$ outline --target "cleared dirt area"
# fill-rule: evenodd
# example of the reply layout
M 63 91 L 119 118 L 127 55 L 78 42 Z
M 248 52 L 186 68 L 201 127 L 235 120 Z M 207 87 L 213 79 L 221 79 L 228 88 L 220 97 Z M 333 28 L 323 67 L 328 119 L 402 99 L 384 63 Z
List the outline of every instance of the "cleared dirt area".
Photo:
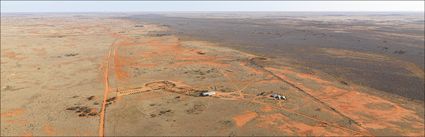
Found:
M 11 15 L 1 16 L 1 136 L 8 136 L 99 136 L 132 136 L 136 135 L 185 136 L 304 136 L 308 135 L 321 136 L 368 136 L 401 135 L 422 136 L 424 132 L 424 103 L 395 96 L 388 96 L 383 92 L 364 86 L 344 81 L 312 68 L 307 70 L 282 58 L 278 60 L 221 46 L 218 42 L 182 39 L 179 35 L 174 34 L 169 26 L 158 24 L 117 18 L 123 15 L 82 14 L 54 14 L 52 15 Z M 336 56 L 346 58 L 373 58 L 379 60 L 389 60 L 385 57 L 336 49 L 322 49 L 329 56 Z M 274 94 L 284 95 L 287 99 L 282 101 L 270 96 Z M 215 91 L 213 96 L 200 96 L 204 91 Z M 422 69 L 413 67 L 412 71 Z

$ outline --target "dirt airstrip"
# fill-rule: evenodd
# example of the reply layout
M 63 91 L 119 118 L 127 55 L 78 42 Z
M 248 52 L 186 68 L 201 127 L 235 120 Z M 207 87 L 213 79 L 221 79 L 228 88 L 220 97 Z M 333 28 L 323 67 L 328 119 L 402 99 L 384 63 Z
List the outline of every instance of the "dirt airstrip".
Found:
M 405 135 L 420 136 L 424 134 L 424 113 L 423 104 L 413 101 L 387 96 L 380 96 L 380 92 L 366 87 L 342 81 L 315 70 L 309 71 L 301 70 L 295 65 L 281 63 L 277 65 L 273 59 L 220 46 L 216 43 L 196 40 L 181 40 L 178 35 L 171 34 L 169 26 L 116 18 L 111 15 L 93 15 L 55 14 L 51 15 L 37 15 L 1 16 L 1 136 L 57 136 L 61 135 L 80 136 L 170 135 L 189 136 L 193 135 L 236 136 L 254 135 L 259 136 L 311 135 L 320 136 L 356 136 Z M 270 97 L 273 92 L 286 96 L 288 100 L 277 100 Z M 208 97 L 199 96 L 200 93 L 208 90 L 216 91 L 215 95 Z

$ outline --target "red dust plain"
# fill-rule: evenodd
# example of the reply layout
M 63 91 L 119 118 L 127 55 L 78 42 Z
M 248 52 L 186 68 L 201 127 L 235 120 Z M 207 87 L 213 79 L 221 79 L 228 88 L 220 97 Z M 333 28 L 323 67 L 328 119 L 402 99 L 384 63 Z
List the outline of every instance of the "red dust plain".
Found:
M 171 28 L 165 25 L 136 22 L 110 16 L 80 15 L 68 16 L 2 16 L 1 67 L 2 88 L 1 93 L 1 136 L 87 136 L 112 136 L 153 135 L 168 136 L 172 135 L 185 136 L 227 136 L 231 135 L 242 136 L 252 135 L 259 136 L 384 136 L 388 135 L 401 136 L 424 136 L 423 104 L 390 96 L 384 96 L 378 91 L 352 83 L 344 84 L 338 80 L 321 73 L 308 73 L 298 70 L 296 66 L 272 64 L 274 60 L 228 48 L 222 47 L 217 43 L 197 40 L 181 40 L 178 35 L 169 34 Z M 273 93 L 285 95 L 288 100 L 278 100 L 269 96 Z M 202 91 L 215 91 L 215 95 L 204 97 L 198 96 Z

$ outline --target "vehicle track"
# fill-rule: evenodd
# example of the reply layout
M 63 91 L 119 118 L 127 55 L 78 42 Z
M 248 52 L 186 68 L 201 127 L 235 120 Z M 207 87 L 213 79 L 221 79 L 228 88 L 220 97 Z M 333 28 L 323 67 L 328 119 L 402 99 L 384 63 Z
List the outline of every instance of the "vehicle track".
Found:
M 104 129 L 106 105 L 108 96 L 110 90 L 109 81 L 109 69 L 112 52 L 115 52 L 116 48 L 115 44 L 118 39 L 117 37 L 112 43 L 108 52 L 108 54 L 105 60 L 106 60 L 104 65 L 103 72 L 104 91 L 102 106 L 100 114 L 99 128 L 98 135 L 100 136 L 104 136 Z

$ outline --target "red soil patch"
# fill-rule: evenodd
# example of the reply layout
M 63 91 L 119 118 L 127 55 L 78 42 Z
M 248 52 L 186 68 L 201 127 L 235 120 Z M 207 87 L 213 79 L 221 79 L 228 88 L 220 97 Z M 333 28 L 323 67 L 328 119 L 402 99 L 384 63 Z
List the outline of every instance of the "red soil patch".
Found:
M 22 60 L 26 58 L 27 57 L 21 57 L 21 54 L 19 53 L 17 53 L 13 51 L 7 51 L 3 52 L 2 56 L 6 57 L 10 59 L 18 60 Z
M 338 128 L 326 128 L 327 126 L 326 124 L 322 124 L 318 123 L 313 125 L 309 125 L 301 122 L 292 120 L 286 116 L 280 113 L 275 113 L 273 114 L 260 116 L 258 120 L 261 122 L 257 125 L 258 127 L 281 131 L 282 133 L 286 133 L 287 135 L 296 136 L 304 136 L 308 135 L 323 136 L 349 136 L 354 134 Z
M 360 123 L 362 127 L 373 129 L 389 129 L 404 135 L 420 136 L 424 134 L 424 130 L 423 117 L 419 117 L 414 111 L 404 108 L 397 104 L 377 96 L 371 95 L 357 90 L 353 86 L 349 89 L 344 89 L 336 87 L 334 83 L 324 80 L 312 75 L 300 73 L 285 69 L 265 68 L 273 72 L 283 79 L 295 84 L 309 94 L 319 99 L 343 114 Z M 313 81 L 322 86 L 324 90 L 316 90 L 306 87 L 303 82 L 286 76 L 289 74 L 295 76 L 299 79 L 308 79 Z M 382 104 L 386 106 L 390 106 L 392 107 L 378 108 L 371 108 L 367 106 L 371 104 Z M 403 129 L 405 124 L 410 125 L 409 131 Z
M 26 132 L 21 135 L 23 137 L 32 137 L 34 135 L 30 132 Z
M 45 133 L 50 136 L 52 136 L 56 134 L 56 132 L 53 127 L 52 127 L 48 124 L 46 124 L 43 128 L 44 133 Z
M 26 120 L 6 120 L 6 123 L 12 124 L 16 124 L 23 125 L 27 124 L 29 122 Z
M 114 70 L 117 80 L 123 80 L 128 79 L 130 74 L 125 69 L 130 66 L 137 67 L 154 67 L 159 64 L 147 63 L 141 63 L 135 62 L 141 58 L 148 58 L 159 59 L 163 57 L 172 56 L 176 56 L 181 49 L 179 44 L 177 40 L 171 42 L 166 40 L 155 38 L 149 38 L 149 40 L 139 41 L 133 38 L 122 35 L 123 36 L 119 36 L 120 40 L 115 44 L 114 55 Z M 148 52 L 144 51 L 140 52 L 137 52 L 137 49 L 132 48 L 131 46 L 144 46 L 144 48 L 149 50 Z M 131 55 L 123 54 L 127 51 L 135 51 L 138 53 L 135 55 Z M 118 48 L 120 52 L 118 54 Z M 150 52 L 154 50 L 156 52 Z M 174 38 L 169 38 L 172 39 Z
M 142 68 L 150 68 L 158 66 L 158 64 L 151 63 L 147 63 L 141 64 L 143 63 L 139 63 L 137 64 L 131 64 L 130 66 Z
M 1 117 L 12 117 L 17 116 L 23 114 L 25 110 L 23 109 L 14 109 L 8 112 L 1 113 Z
M 123 80 L 128 78 L 129 76 L 128 72 L 124 71 L 124 67 L 125 67 L 127 63 L 128 65 L 129 60 L 128 60 L 124 57 L 120 57 L 116 52 L 115 50 L 114 55 L 115 53 L 114 60 L 114 69 L 115 75 L 118 80 Z
M 273 110 L 273 107 L 269 106 L 265 106 L 262 108 L 260 109 L 265 112 L 269 112 Z
M 223 68 L 231 66 L 228 64 L 218 62 L 208 61 L 198 62 L 189 61 L 185 62 L 177 62 L 171 65 L 174 67 L 179 67 L 187 65 L 199 64 L 200 65 L 206 65 L 218 68 Z
M 252 120 L 259 115 L 255 112 L 244 112 L 246 113 L 233 117 L 233 118 L 237 126 L 240 127 L 244 126 L 246 123 Z

